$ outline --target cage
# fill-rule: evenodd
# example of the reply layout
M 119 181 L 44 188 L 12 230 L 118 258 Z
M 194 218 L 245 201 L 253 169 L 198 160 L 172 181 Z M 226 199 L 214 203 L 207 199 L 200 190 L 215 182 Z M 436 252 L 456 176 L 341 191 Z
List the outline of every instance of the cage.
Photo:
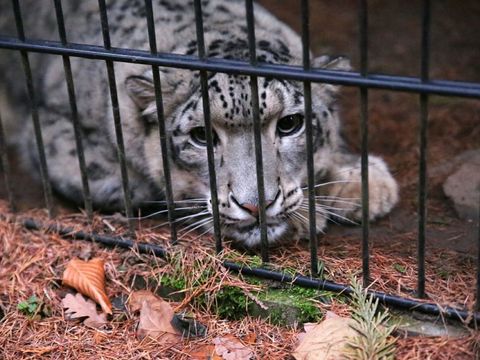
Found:
M 89 185 L 89 176 L 78 121 L 79 113 L 71 60 L 79 58 L 104 63 L 116 139 L 118 164 L 121 173 L 124 213 L 127 219 L 131 238 L 80 231 L 54 225 L 45 225 L 31 219 L 21 220 L 27 228 L 36 229 L 46 226 L 64 235 L 127 248 L 134 248 L 163 257 L 166 252 L 161 246 L 136 242 L 134 238 L 135 224 L 125 154 L 128 150 L 125 145 L 115 70 L 123 63 L 147 65 L 151 67 L 156 96 L 159 136 L 165 179 L 165 199 L 172 243 L 177 243 L 176 208 L 183 206 L 174 200 L 172 190 L 171 162 L 169 138 L 164 121 L 159 68 L 179 68 L 198 73 L 202 93 L 212 208 L 213 236 L 217 253 L 223 248 L 214 153 L 214 136 L 209 108 L 208 77 L 210 73 L 224 73 L 251 77 L 255 166 L 259 202 L 258 206 L 261 240 L 260 253 L 264 263 L 270 263 L 265 207 L 264 170 L 268 164 L 263 163 L 259 101 L 258 77 L 294 80 L 302 84 L 305 101 L 306 135 L 308 179 L 307 190 L 310 240 L 300 247 L 309 251 L 310 272 L 306 274 L 295 276 L 261 267 L 254 268 L 227 261 L 223 265 L 231 270 L 288 283 L 346 293 L 351 290 L 348 285 L 318 277 L 320 249 L 329 236 L 317 237 L 315 218 L 316 199 L 311 119 L 312 114 L 311 85 L 319 83 L 347 86 L 348 99 L 343 99 L 351 110 L 344 115 L 350 122 L 345 125 L 351 136 L 349 143 L 361 153 L 362 221 L 361 230 L 337 231 L 336 239 L 344 237 L 361 245 L 358 255 L 364 284 L 374 283 L 370 292 L 386 304 L 467 321 L 478 321 L 480 290 L 478 208 L 476 217 L 465 220 L 456 219 L 442 195 L 435 194 L 434 204 L 427 202 L 428 182 L 432 182 L 438 193 L 439 185 L 429 174 L 443 176 L 456 166 L 450 162 L 446 170 L 439 165 L 442 156 L 453 158 L 462 151 L 478 148 L 478 100 L 480 93 L 479 74 L 474 68 L 480 54 L 471 50 L 479 46 L 472 19 L 466 26 L 453 21 L 435 22 L 435 15 L 441 18 L 441 12 L 452 8 L 452 2 L 432 3 L 428 0 L 417 3 L 405 12 L 404 22 L 386 24 L 386 19 L 396 19 L 395 14 L 402 7 L 401 2 L 393 2 L 387 6 L 377 2 L 359 1 L 357 5 L 349 2 L 335 4 L 303 1 L 280 5 L 272 1 L 261 1 L 264 6 L 273 8 L 301 31 L 303 64 L 295 66 L 264 63 L 257 59 L 256 52 L 254 5 L 251 0 L 245 2 L 245 22 L 249 56 L 247 61 L 209 57 L 205 47 L 202 1 L 194 1 L 190 10 L 194 14 L 197 38 L 194 55 L 158 52 L 152 1 L 145 1 L 144 16 L 147 23 L 149 50 L 115 47 L 109 32 L 116 19 L 109 18 L 106 0 L 99 0 L 97 13 L 103 44 L 69 42 L 68 37 L 75 29 L 67 29 L 60 0 L 50 4 L 56 15 L 57 39 L 36 39 L 35 29 L 28 29 L 21 17 L 29 10 L 21 7 L 21 1 L 13 0 L 8 7 L 16 26 L 16 34 L 0 35 L 0 46 L 3 52 L 19 53 L 24 72 L 39 160 L 38 166 L 46 208 L 53 218 L 55 201 L 50 182 L 48 165 L 39 117 L 38 91 L 31 65 L 31 57 L 53 56 L 62 59 L 65 80 L 81 177 L 83 206 L 87 217 L 92 218 L 93 208 Z M 377 150 L 386 147 L 389 160 L 408 152 L 408 160 L 394 162 L 404 192 L 411 196 L 408 200 L 402 198 L 400 210 L 379 225 L 369 225 L 368 149 L 373 145 Z M 471 293 L 455 303 L 467 303 L 467 308 L 459 308 L 444 304 L 440 305 L 424 299 L 429 292 L 426 287 L 433 275 L 428 266 L 438 273 L 442 270 L 433 263 L 441 259 L 441 250 L 433 251 L 426 246 L 429 241 L 443 249 L 442 240 L 449 248 L 459 238 L 464 239 L 464 253 L 454 257 L 466 264 L 465 274 Z M 386 293 L 375 289 L 376 277 L 372 277 L 372 236 L 377 244 L 387 247 L 390 239 L 416 249 L 416 287 Z M 348 24 L 357 23 L 358 30 L 337 26 L 327 31 L 347 53 L 353 48 L 351 38 L 358 38 L 358 47 L 350 52 L 358 63 L 357 71 L 339 71 L 312 68 L 309 54 L 311 48 L 323 49 L 327 40 L 313 38 L 312 34 L 322 28 L 330 11 L 347 12 L 338 19 Z M 2 195 L 9 200 L 12 208 L 25 208 L 18 201 L 17 175 L 11 173 L 17 167 L 8 151 L 6 135 L 0 130 L 1 165 L 4 176 Z M 478 10 L 478 5 L 466 1 L 454 14 L 456 19 Z M 382 28 L 414 27 L 403 34 L 371 32 L 383 20 Z M 452 114 L 451 108 L 457 106 L 464 112 L 447 121 L 443 132 L 437 123 Z M 434 143 L 436 154 L 429 159 L 429 133 L 434 131 L 437 138 Z M 455 45 L 467 55 L 459 60 L 449 47 Z M 385 47 L 394 49 L 381 60 L 376 60 L 374 52 L 388 52 Z M 397 269 L 400 277 L 405 271 L 394 259 L 387 264 Z M 443 29 L 459 32 L 446 37 L 446 45 L 442 43 Z M 406 110 L 392 112 L 387 110 L 403 104 Z M 294 9 L 296 20 L 284 9 Z M 478 202 L 478 187 L 471 195 Z M 406 132 L 406 141 L 397 132 Z M 399 119 L 379 119 L 386 115 Z M 352 135 L 359 135 L 360 142 L 355 141 Z M 368 107 L 378 101 L 382 106 Z M 436 123 L 432 125 L 432 107 Z M 453 230 L 444 230 L 449 224 Z M 461 129 L 454 130 L 459 122 Z

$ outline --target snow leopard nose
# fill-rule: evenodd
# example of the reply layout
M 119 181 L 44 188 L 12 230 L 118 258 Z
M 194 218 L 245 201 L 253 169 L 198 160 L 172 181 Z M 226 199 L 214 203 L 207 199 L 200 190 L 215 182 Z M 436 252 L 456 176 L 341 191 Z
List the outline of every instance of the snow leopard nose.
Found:
M 239 203 L 239 202 L 232 194 L 230 198 L 232 202 L 233 202 L 239 207 L 246 211 L 255 217 L 258 216 L 259 211 L 259 207 L 258 204 L 248 203 Z M 271 205 L 274 201 L 272 200 L 267 200 L 266 198 L 265 205 L 266 208 Z
M 252 215 L 257 216 L 259 212 L 259 208 L 257 205 L 249 203 L 244 203 L 239 205 L 239 206 L 248 211 L 252 214 Z M 274 202 L 271 200 L 266 200 L 265 203 L 266 208 Z

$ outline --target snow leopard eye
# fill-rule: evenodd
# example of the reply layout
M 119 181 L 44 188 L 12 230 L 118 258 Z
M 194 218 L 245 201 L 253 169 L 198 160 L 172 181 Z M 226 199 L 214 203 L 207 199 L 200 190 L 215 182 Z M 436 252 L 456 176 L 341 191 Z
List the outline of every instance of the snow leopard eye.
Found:
M 303 115 L 299 114 L 292 114 L 294 115 L 289 115 L 282 118 L 277 122 L 277 129 L 279 137 L 291 136 L 299 132 L 303 127 L 304 123 L 304 119 Z
M 194 127 L 190 132 L 190 136 L 193 143 L 198 146 L 202 147 L 206 147 L 207 145 L 206 131 L 205 127 Z M 218 137 L 215 131 L 213 129 L 212 133 L 213 137 L 213 142 L 214 146 L 216 146 L 218 142 Z

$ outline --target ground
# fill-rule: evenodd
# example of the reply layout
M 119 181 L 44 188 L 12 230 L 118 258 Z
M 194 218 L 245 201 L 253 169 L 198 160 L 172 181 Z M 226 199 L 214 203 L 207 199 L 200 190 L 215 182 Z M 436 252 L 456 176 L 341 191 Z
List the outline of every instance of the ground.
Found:
M 210 337 L 165 351 L 154 341 L 135 339 L 135 318 L 127 313 L 126 320 L 116 313 L 110 328 L 104 331 L 93 330 L 64 320 L 59 300 L 66 290 L 58 285 L 65 265 L 74 256 L 101 256 L 107 262 L 107 292 L 112 298 L 129 293 L 133 286 L 131 279 L 133 274 L 146 275 L 163 271 L 167 264 L 149 257 L 119 250 L 106 250 L 96 245 L 64 240 L 55 234 L 29 231 L 11 223 L 12 215 L 5 202 L 1 202 L 0 245 L 0 307 L 6 316 L 0 324 L 0 348 L 5 358 L 90 358 L 93 354 L 117 358 L 188 358 L 189 349 L 218 335 L 234 333 L 244 340 L 252 333 L 258 334 L 252 345 L 257 358 L 284 358 L 295 346 L 297 330 L 274 326 L 263 320 L 246 319 L 226 322 L 207 311 L 202 311 L 188 303 L 176 303 L 184 309 L 195 312 L 195 316 L 209 328 Z M 426 289 L 430 301 L 473 309 L 475 298 L 477 229 L 475 222 L 459 219 L 443 193 L 442 185 L 448 175 L 458 167 L 459 156 L 466 151 L 480 148 L 480 104 L 478 100 L 432 96 L 429 101 L 428 194 Z M 400 183 L 401 201 L 392 214 L 371 226 L 373 289 L 413 297 L 416 284 L 417 193 L 419 104 L 419 95 L 372 89 L 369 93 L 369 147 L 371 152 L 384 157 Z M 443 0 L 433 2 L 431 60 L 431 78 L 480 82 L 480 22 L 480 2 Z M 369 68 L 371 72 L 418 77 L 420 65 L 420 1 L 405 2 L 398 0 L 369 2 Z M 311 1 L 312 49 L 314 53 L 344 54 L 350 57 L 354 68 L 358 68 L 358 33 L 356 1 Z M 351 274 L 359 274 L 361 267 L 360 253 L 361 229 L 356 227 L 342 227 L 332 224 L 326 235 L 319 239 L 319 257 L 324 263 L 327 277 L 341 283 L 349 282 Z M 474 331 L 470 336 L 457 339 L 437 338 L 406 338 L 398 341 L 397 357 L 401 359 L 460 359 L 473 358 L 478 335 Z M 31 177 L 20 170 L 13 158 L 15 193 L 20 211 L 18 215 L 46 219 L 44 210 L 28 210 L 42 207 L 42 198 L 39 185 L 32 182 Z M 340 100 L 344 122 L 344 132 L 351 150 L 359 151 L 359 93 L 355 88 L 344 88 Z M 308 244 L 301 242 L 272 250 L 272 262 L 306 271 L 309 261 Z M 296 30 L 300 30 L 300 13 L 297 1 L 261 0 L 263 4 Z M 16 310 L 17 304 L 34 294 L 52 309 L 52 316 L 38 321 L 30 320 Z M 84 228 L 83 215 L 75 214 L 70 205 L 60 202 L 58 222 Z M 167 242 L 168 231 L 149 232 L 147 223 L 140 223 L 138 236 L 141 240 L 163 244 Z M 183 242 L 191 248 L 212 248 L 211 239 L 191 237 Z M 105 217 L 98 215 L 92 227 L 99 232 L 111 233 L 111 229 L 103 221 Z M 328 308 L 341 313 L 348 311 L 342 303 L 334 301 Z M 123 225 L 117 218 L 106 218 L 119 232 Z M 0 196 L 5 198 L 4 184 L 0 182 Z

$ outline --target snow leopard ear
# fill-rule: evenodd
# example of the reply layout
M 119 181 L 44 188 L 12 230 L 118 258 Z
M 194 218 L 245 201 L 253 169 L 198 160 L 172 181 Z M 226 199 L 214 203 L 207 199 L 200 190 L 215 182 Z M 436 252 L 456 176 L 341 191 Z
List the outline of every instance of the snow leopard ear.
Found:
M 342 56 L 338 57 L 332 57 L 324 55 L 313 59 L 312 64 L 312 69 L 319 68 L 325 70 L 334 70 L 347 71 L 351 70 L 350 62 L 348 58 Z M 338 91 L 340 87 L 336 85 L 324 83 L 312 83 L 312 89 L 327 106 L 331 106 L 336 100 Z
M 312 64 L 312 68 L 319 68 L 329 70 L 333 70 L 348 71 L 352 70 L 350 61 L 348 58 L 343 56 L 331 57 L 327 55 L 323 55 L 313 59 Z
M 129 95 L 134 102 L 138 107 L 142 111 L 146 109 L 155 99 L 155 90 L 153 82 L 149 79 L 145 77 L 141 76 L 131 76 L 125 79 L 125 86 Z

